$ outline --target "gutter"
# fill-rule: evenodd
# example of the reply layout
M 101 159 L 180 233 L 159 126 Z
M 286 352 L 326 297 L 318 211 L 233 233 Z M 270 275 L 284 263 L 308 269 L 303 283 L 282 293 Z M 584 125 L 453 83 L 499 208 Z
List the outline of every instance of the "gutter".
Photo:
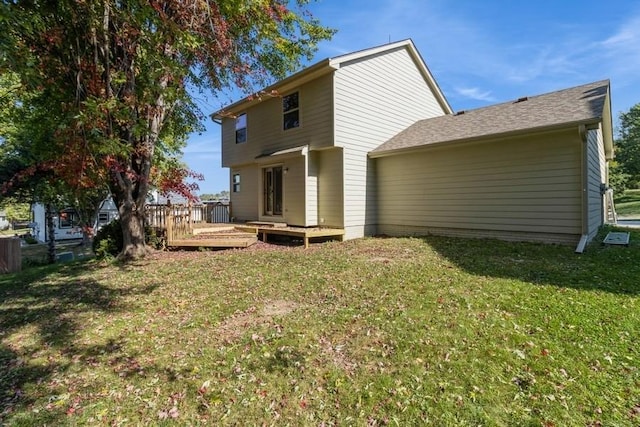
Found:
M 581 148 L 582 190 L 581 199 L 582 209 L 581 222 L 582 234 L 578 244 L 575 250 L 575 253 L 582 254 L 584 251 L 589 240 L 588 227 L 588 161 L 587 157 L 588 149 L 587 143 L 588 139 L 587 127 L 583 124 L 578 127 L 578 131 L 582 142 Z

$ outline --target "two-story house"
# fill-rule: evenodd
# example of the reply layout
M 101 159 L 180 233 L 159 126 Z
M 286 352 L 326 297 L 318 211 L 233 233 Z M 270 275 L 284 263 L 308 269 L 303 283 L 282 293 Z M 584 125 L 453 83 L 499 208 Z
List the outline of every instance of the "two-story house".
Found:
M 321 61 L 265 89 L 260 96 L 243 99 L 213 114 L 222 127 L 222 164 L 230 169 L 231 200 L 235 221 L 274 221 L 302 227 L 321 226 L 343 228 L 347 239 L 378 233 L 416 235 L 428 233 L 584 244 L 593 237 L 605 218 L 606 161 L 613 156 L 612 131 L 608 81 L 606 81 L 455 114 L 411 40 L 405 40 Z

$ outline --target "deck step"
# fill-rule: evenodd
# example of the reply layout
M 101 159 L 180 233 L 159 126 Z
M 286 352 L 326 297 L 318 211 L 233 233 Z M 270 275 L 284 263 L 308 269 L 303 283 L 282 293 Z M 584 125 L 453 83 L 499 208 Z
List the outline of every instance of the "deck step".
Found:
M 257 242 L 257 236 L 252 236 L 250 237 L 241 237 L 227 238 L 223 237 L 211 238 L 185 239 L 175 239 L 171 241 L 170 247 L 197 247 L 220 248 L 243 248 L 251 246 Z
M 288 223 L 278 222 L 254 221 L 250 221 L 245 223 L 247 224 L 245 225 L 253 226 L 261 228 L 286 228 Z
M 193 229 L 193 235 L 207 234 L 214 233 L 223 232 L 227 232 L 235 230 L 235 225 L 217 225 L 215 226 L 204 226 L 198 227 Z

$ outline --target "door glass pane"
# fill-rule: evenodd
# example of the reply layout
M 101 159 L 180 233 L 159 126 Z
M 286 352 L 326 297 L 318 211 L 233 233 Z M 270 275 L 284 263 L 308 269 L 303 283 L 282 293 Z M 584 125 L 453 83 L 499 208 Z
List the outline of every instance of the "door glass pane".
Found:
M 282 180 L 283 174 L 282 167 L 273 167 L 274 183 L 274 215 L 282 215 L 282 199 L 283 201 Z
M 265 215 L 282 215 L 283 209 L 283 167 L 279 167 L 265 168 L 263 174 L 263 211 Z
M 273 210 L 273 177 L 271 169 L 265 169 L 264 184 L 264 201 L 265 205 L 264 212 L 266 214 L 272 214 Z

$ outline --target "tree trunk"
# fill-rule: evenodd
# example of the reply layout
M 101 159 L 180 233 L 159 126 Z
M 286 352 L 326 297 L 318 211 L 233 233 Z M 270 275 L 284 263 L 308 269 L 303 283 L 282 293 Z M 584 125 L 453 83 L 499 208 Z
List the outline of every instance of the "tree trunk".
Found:
M 129 207 L 128 209 L 120 209 L 120 219 L 123 236 L 123 247 L 122 252 L 118 255 L 118 259 L 122 261 L 128 261 L 142 258 L 152 251 L 146 246 L 144 228 L 144 211 Z
M 47 247 L 47 261 L 51 264 L 56 263 L 56 256 L 55 233 L 53 215 L 53 209 L 51 204 L 47 203 L 45 208 L 46 210 L 45 214 L 46 220 L 45 219 L 46 225 Z

